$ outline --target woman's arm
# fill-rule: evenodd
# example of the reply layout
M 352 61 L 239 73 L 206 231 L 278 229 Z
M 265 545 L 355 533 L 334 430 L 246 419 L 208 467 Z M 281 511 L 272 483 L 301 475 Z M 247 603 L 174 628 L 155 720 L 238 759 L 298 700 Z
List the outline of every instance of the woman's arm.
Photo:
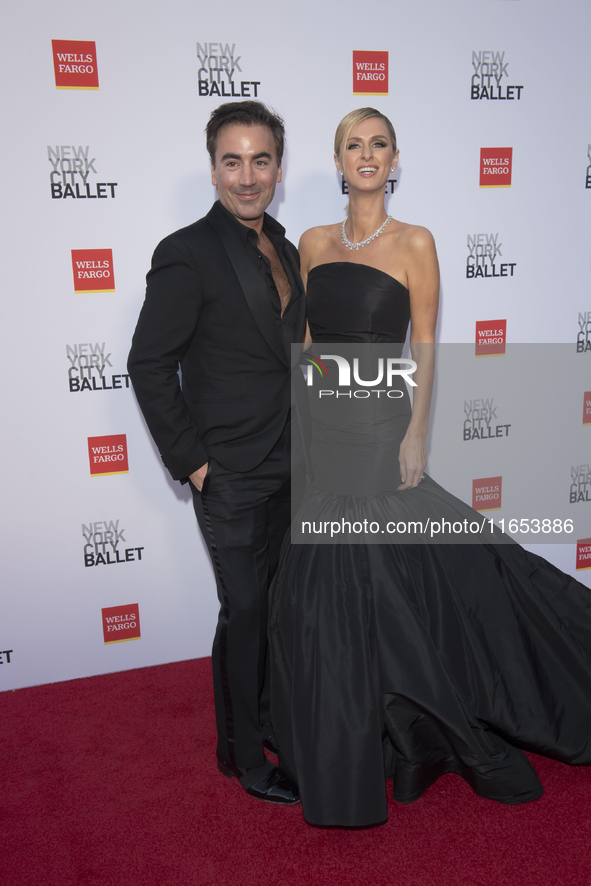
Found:
M 418 366 L 414 376 L 417 387 L 413 388 L 413 413 L 407 432 L 400 446 L 399 460 L 402 483 L 398 488 L 402 490 L 418 486 L 427 461 L 425 439 L 428 429 L 434 370 L 435 335 L 438 309 L 440 279 L 438 261 L 433 237 L 428 230 L 420 227 L 412 227 L 409 232 L 405 251 L 408 257 L 407 274 L 411 313 L 411 354 Z

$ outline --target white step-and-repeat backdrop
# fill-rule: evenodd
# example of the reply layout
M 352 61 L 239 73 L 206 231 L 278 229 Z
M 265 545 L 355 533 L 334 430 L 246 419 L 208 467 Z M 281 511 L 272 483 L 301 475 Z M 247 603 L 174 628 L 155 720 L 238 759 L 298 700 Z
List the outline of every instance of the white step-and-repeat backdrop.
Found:
M 563 379 L 561 395 L 572 404 L 573 423 L 562 428 L 564 447 L 553 442 L 552 479 L 574 515 L 587 514 L 587 530 L 567 545 L 545 546 L 540 551 L 566 571 L 591 584 L 591 436 L 591 118 L 589 105 L 591 8 L 587 0 L 371 0 L 366 4 L 279 0 L 257 10 L 233 0 L 216 6 L 187 0 L 106 0 L 100 5 L 68 0 L 47 4 L 25 0 L 6 11 L 1 60 L 3 86 L 3 196 L 2 467 L 2 590 L 0 606 L 0 688 L 6 689 L 208 655 L 218 608 L 212 573 L 194 518 L 189 491 L 168 477 L 139 413 L 126 371 L 126 360 L 153 248 L 164 235 L 203 216 L 215 198 L 202 132 L 209 114 L 220 102 L 249 96 L 273 105 L 286 120 L 288 144 L 283 181 L 270 208 L 295 242 L 306 227 L 341 220 L 346 202 L 331 158 L 334 128 L 345 112 L 370 103 L 391 117 L 399 134 L 400 161 L 389 187 L 389 213 L 434 231 L 442 268 L 441 342 L 464 342 L 495 355 L 516 342 L 567 342 L 587 369 L 587 383 Z M 477 488 L 495 496 L 501 473 L 497 458 L 509 433 L 519 433 L 520 415 L 506 416 L 494 393 L 468 381 L 458 395 L 457 459 L 471 468 L 453 490 L 469 501 Z M 512 426 L 485 443 L 464 429 L 478 429 L 486 425 Z M 541 398 L 538 407 L 555 431 L 552 403 Z M 503 480 L 502 495 L 520 490 L 518 476 Z M 539 432 L 531 442 L 532 456 L 549 444 Z M 483 454 L 478 471 L 471 465 L 477 445 Z

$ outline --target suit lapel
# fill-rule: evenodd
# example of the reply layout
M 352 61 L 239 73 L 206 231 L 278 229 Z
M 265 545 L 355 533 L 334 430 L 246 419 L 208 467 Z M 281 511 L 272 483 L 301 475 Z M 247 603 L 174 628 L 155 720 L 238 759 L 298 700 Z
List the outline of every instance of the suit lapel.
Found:
M 207 217 L 209 222 L 217 233 L 222 243 L 234 270 L 256 325 L 269 346 L 282 363 L 288 365 L 287 358 L 281 332 L 270 304 L 268 294 L 263 280 L 247 254 L 243 244 L 238 235 L 220 214 L 212 209 Z

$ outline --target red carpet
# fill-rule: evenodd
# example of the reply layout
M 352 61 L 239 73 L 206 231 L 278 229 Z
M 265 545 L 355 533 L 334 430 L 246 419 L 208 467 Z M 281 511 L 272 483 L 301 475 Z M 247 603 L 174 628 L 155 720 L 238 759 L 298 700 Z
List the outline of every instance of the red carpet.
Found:
M 243 886 L 304 886 L 309 884 L 415 886 L 589 886 L 591 882 L 591 768 L 573 768 L 538 757 L 532 757 L 546 791 L 541 801 L 509 808 L 476 797 L 459 777 L 448 775 L 436 782 L 420 801 L 407 807 L 390 802 L 389 821 L 384 827 L 362 831 L 318 830 L 303 824 L 300 807 L 280 808 L 249 798 L 234 781 L 220 776 L 215 766 L 215 734 L 209 658 L 2 693 L 0 697 L 2 801 L 0 805 L 0 886 Z

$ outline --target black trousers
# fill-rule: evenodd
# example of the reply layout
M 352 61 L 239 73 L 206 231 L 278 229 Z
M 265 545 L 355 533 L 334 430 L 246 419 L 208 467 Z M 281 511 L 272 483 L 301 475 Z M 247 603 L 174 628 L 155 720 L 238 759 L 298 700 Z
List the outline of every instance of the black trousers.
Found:
M 278 564 L 281 545 L 290 523 L 290 435 L 287 427 L 265 460 L 253 470 L 245 473 L 231 472 L 210 458 L 208 473 L 201 494 L 192 486 L 196 516 L 214 566 L 220 610 L 212 652 L 214 691 L 219 753 L 228 761 L 248 770 L 265 764 L 262 727 L 269 723 L 269 696 L 267 626 L 267 603 L 269 586 Z

